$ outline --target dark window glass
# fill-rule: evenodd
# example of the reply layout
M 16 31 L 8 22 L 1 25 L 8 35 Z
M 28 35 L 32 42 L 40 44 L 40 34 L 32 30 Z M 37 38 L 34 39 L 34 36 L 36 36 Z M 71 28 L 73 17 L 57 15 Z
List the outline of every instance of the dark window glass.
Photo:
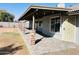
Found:
M 59 32 L 60 30 L 60 18 L 58 17 L 59 18 L 55 18 L 51 19 L 51 31 L 55 32 Z
M 41 26 L 42 22 L 43 21 L 39 21 L 39 26 Z

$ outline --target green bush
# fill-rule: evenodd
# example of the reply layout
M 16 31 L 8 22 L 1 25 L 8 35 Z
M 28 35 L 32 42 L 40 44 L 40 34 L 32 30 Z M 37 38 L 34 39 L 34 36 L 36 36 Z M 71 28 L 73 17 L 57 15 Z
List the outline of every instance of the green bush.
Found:
M 0 22 L 13 22 L 14 16 L 9 13 L 1 11 L 0 12 Z

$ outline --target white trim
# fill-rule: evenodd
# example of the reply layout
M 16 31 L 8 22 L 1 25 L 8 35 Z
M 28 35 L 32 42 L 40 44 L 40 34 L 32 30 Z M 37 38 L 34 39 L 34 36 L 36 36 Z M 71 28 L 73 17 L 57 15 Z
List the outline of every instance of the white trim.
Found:
M 60 18 L 61 22 L 60 20 L 61 24 L 60 22 L 60 28 L 61 40 L 63 40 L 63 25 L 62 27 L 64 19 L 63 18 L 61 15 Z

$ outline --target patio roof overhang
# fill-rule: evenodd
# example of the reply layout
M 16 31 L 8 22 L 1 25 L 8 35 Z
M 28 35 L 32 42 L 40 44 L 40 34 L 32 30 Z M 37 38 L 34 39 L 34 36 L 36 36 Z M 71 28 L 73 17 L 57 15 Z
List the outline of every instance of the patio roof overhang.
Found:
M 71 11 L 70 10 L 69 15 L 79 15 L 79 10 L 73 10 L 75 11 Z
M 67 15 L 67 12 L 72 9 L 67 8 L 63 8 L 53 7 L 39 6 L 30 6 L 25 12 L 19 19 L 20 20 L 32 20 L 32 16 L 36 17 L 34 18 L 36 19 L 41 18 L 45 16 L 52 15 L 61 15 L 59 14 L 63 15 Z

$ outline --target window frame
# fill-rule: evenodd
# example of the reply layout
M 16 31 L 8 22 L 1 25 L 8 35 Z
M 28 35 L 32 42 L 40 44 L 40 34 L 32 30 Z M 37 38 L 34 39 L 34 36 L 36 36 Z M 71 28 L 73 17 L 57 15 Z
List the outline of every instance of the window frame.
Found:
M 35 21 L 35 23 L 39 24 L 38 27 L 41 27 L 43 22 L 44 21 Z
M 60 28 L 61 22 L 60 17 L 55 17 L 57 18 L 51 18 L 51 27 L 50 25 L 51 29 L 51 30 L 53 33 L 60 32 Z M 55 30 L 57 29 L 54 27 L 58 26 L 55 24 L 58 24 L 59 22 L 59 30 Z M 52 25 L 54 28 L 55 29 L 52 29 Z M 53 21 L 53 25 L 52 23 Z

